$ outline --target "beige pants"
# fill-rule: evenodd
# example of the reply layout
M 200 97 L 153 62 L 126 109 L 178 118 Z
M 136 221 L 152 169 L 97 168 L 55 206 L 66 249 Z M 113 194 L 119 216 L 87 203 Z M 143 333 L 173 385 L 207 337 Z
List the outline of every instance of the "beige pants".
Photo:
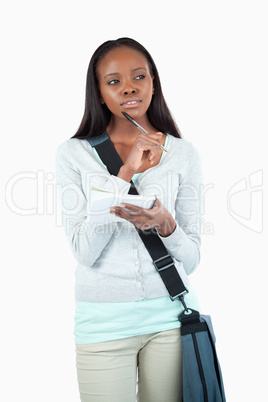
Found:
M 176 329 L 152 334 L 138 336 L 94 344 L 76 345 L 77 371 L 81 402 L 133 402 L 137 401 L 142 402 L 180 402 L 182 398 L 182 355 L 180 329 Z M 136 383 L 138 387 L 138 392 L 136 400 Z

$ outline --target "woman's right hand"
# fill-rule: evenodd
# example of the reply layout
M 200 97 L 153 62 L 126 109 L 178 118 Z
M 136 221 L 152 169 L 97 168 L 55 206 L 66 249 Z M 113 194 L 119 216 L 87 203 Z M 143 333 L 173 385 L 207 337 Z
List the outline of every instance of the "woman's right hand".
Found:
M 151 167 L 154 163 L 154 162 L 160 159 L 160 155 L 162 151 L 160 147 L 163 134 L 159 132 L 151 134 L 141 133 L 138 135 L 132 148 L 124 164 L 121 168 L 117 176 L 127 181 L 130 181 L 133 175 L 140 169 L 142 165 L 148 162 Z

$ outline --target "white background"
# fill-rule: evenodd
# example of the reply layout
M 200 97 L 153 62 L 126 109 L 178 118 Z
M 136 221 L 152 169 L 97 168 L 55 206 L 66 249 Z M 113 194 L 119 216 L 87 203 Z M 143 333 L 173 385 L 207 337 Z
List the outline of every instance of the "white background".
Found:
M 141 42 L 151 53 L 158 67 L 166 100 L 185 138 L 196 146 L 202 157 L 206 190 L 205 215 L 203 225 L 202 262 L 191 279 L 199 295 L 202 312 L 212 315 L 228 402 L 266 401 L 267 395 L 267 336 L 266 332 L 267 235 L 265 183 L 267 179 L 267 118 L 268 68 L 267 47 L 268 27 L 265 1 L 209 0 L 147 2 L 105 1 L 15 1 L 1 4 L 1 177 L 7 198 L 2 197 L 1 218 L 2 249 L 1 256 L 1 338 L 0 349 L 1 379 L 0 400 L 7 402 L 25 400 L 29 402 L 79 401 L 76 380 L 73 330 L 75 262 L 60 224 L 55 193 L 54 162 L 57 146 L 73 135 L 81 121 L 84 105 L 86 73 L 89 60 L 96 47 L 106 40 L 128 35 Z

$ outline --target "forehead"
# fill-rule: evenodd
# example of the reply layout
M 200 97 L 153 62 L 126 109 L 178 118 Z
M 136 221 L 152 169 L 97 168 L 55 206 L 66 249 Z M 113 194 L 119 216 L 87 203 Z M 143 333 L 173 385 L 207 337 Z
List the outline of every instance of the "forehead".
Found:
M 149 66 L 146 57 L 140 52 L 134 49 L 127 47 L 121 47 L 112 49 L 102 58 L 98 65 L 97 70 L 98 73 L 101 77 L 107 73 L 118 72 L 121 70 L 131 70 L 140 67 L 147 68 L 149 71 Z

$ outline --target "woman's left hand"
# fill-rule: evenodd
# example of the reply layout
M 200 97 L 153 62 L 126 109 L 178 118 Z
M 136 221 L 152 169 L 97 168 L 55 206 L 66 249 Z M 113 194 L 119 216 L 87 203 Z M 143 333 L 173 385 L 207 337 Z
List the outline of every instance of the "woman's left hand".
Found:
M 135 226 L 142 230 L 147 230 L 151 228 L 156 228 L 158 232 L 162 237 L 166 237 L 173 233 L 176 227 L 176 223 L 174 219 L 170 213 L 157 198 L 154 205 L 151 209 L 144 209 L 134 205 L 125 203 L 120 206 L 115 206 L 110 208 L 110 212 L 121 218 L 125 219 L 131 223 Z

